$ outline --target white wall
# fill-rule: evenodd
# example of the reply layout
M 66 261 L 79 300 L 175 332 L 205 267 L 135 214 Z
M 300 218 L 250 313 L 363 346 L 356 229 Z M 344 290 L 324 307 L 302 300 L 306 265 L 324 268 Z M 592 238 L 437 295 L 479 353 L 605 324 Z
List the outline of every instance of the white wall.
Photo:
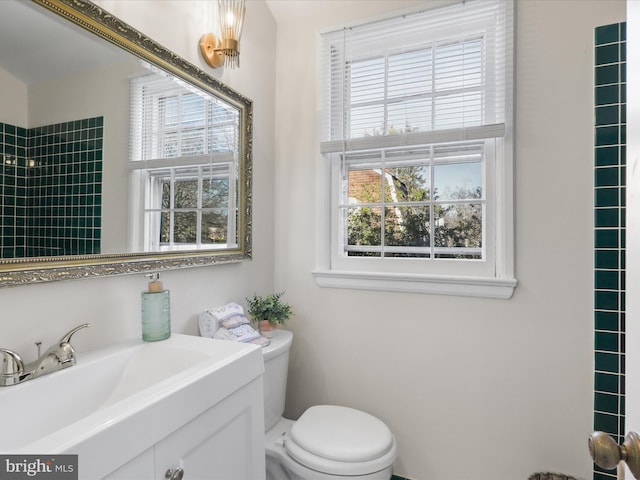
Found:
M 635 0 L 627 2 L 627 84 L 628 88 L 627 101 L 627 179 L 627 212 L 632 210 L 635 214 L 627 215 L 626 238 L 626 292 L 626 340 L 627 350 L 625 356 L 626 361 L 625 422 L 626 432 L 640 432 L 640 349 L 628 347 L 640 344 L 640 326 L 638 322 L 640 315 L 640 297 L 636 296 L 640 286 L 640 220 L 637 214 L 640 204 L 640 138 L 637 132 L 640 123 L 640 1 Z M 626 478 L 634 478 L 627 469 Z
M 4 69 L 0 68 L 0 83 L 3 87 L 0 91 L 0 122 L 18 126 L 26 128 L 28 116 L 27 105 L 27 86 Z
M 145 1 L 101 1 L 97 3 L 205 70 L 210 72 L 244 95 L 254 100 L 254 174 L 256 179 L 253 190 L 253 262 L 168 272 L 162 275 L 165 286 L 171 290 L 172 308 L 172 328 L 174 332 L 197 334 L 197 314 L 203 309 L 232 301 L 243 303 L 245 298 L 256 292 L 267 293 L 273 289 L 273 214 L 274 105 L 275 73 L 273 47 L 275 43 L 275 23 L 264 2 L 250 2 L 247 6 L 246 30 L 242 40 L 242 68 L 234 71 L 211 71 L 199 57 L 198 44 L 199 36 L 209 29 L 203 16 L 198 14 L 207 3 L 183 0 L 150 3 Z M 80 351 L 96 348 L 119 340 L 140 337 L 140 292 L 146 288 L 147 279 L 142 275 L 126 276 L 61 282 L 0 289 L 1 320 L 0 325 L 0 346 L 17 350 L 28 361 L 35 357 L 36 349 L 32 342 L 43 340 L 43 346 L 56 340 L 71 327 L 86 321 L 92 322 L 93 327 L 76 335 L 74 341 Z
M 584 479 L 591 478 L 592 465 L 585 442 L 592 428 L 593 404 L 593 45 L 594 27 L 625 20 L 625 1 L 517 0 L 516 51 L 516 272 L 519 284 L 511 301 L 442 296 L 319 289 L 311 275 L 314 264 L 317 141 L 316 134 L 316 31 L 416 2 L 357 1 L 325 2 L 325 9 L 316 8 L 312 16 L 278 24 L 276 104 L 275 289 L 285 290 L 297 313 L 289 327 L 295 332 L 286 414 L 295 418 L 308 406 L 322 402 L 342 404 L 370 411 L 388 423 L 400 442 L 396 473 L 417 480 L 521 480 L 538 471 L 564 472 Z

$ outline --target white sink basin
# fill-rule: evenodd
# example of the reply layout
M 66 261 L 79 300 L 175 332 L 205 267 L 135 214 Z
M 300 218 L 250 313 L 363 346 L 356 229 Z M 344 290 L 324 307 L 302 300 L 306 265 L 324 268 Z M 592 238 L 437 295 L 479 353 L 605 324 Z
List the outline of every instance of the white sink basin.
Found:
M 125 463 L 135 452 L 155 443 L 203 411 L 261 374 L 263 370 L 262 352 L 257 346 L 192 336 L 174 334 L 168 340 L 149 343 L 138 341 L 125 343 L 99 351 L 78 355 L 77 364 L 73 367 L 14 386 L 0 388 L 0 423 L 2 430 L 0 449 L 3 453 L 77 453 L 82 464 L 96 468 L 97 479 L 111 467 L 105 464 L 103 472 L 99 471 L 105 456 L 119 464 Z

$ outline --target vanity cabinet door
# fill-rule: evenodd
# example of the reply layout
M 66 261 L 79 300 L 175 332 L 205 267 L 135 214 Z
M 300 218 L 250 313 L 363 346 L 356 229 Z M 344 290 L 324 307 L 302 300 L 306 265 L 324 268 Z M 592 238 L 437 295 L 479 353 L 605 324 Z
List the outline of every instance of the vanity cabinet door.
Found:
M 156 478 L 163 479 L 168 470 L 174 471 L 178 468 L 183 468 L 185 480 L 256 480 L 265 478 L 263 405 L 262 378 L 260 377 L 209 409 L 157 444 L 154 449 Z
M 105 477 L 101 480 L 153 480 L 156 478 L 154 466 L 154 451 L 153 447 L 148 449 Z

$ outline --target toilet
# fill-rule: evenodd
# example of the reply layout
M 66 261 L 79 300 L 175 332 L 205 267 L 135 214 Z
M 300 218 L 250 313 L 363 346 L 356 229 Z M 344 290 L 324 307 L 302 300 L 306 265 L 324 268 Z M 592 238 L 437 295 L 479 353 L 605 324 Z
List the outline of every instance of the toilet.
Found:
M 336 480 L 340 479 L 359 480 L 387 480 L 391 478 L 397 450 L 395 438 L 389 429 L 382 421 L 367 413 L 352 408 L 330 405 L 313 406 L 306 410 L 296 422 L 282 417 L 284 411 L 289 353 L 293 337 L 292 332 L 280 329 L 275 329 L 269 345 L 263 348 L 265 372 L 264 381 L 266 480 Z

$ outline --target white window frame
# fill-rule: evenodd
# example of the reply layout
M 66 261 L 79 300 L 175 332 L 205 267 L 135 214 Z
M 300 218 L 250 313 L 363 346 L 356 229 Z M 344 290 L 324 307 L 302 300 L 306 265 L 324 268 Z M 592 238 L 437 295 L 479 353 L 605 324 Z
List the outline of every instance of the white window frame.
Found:
M 184 94 L 186 91 L 200 95 L 197 90 L 180 81 L 154 70 L 155 75 L 132 79 L 137 84 L 132 86 L 131 157 L 129 164 L 131 186 L 130 247 L 135 251 L 191 251 L 236 248 L 238 244 L 236 227 L 237 221 L 237 188 L 236 183 L 239 145 L 236 137 L 226 140 L 228 151 L 212 152 L 205 154 L 191 154 L 162 158 L 161 134 L 158 138 L 145 134 L 146 130 L 161 131 L 165 126 L 160 124 L 160 99 L 167 96 Z M 227 237 L 224 243 L 201 243 L 201 218 L 203 213 L 222 210 L 218 208 L 203 208 L 201 194 L 204 179 L 228 179 L 227 220 Z M 197 206 L 189 209 L 175 209 L 172 195 L 170 208 L 162 208 L 162 194 L 160 186 L 163 181 L 170 181 L 173 187 L 176 180 L 182 178 L 186 169 L 197 172 L 194 177 L 198 182 L 198 192 Z M 173 217 L 175 212 L 195 212 L 198 219 L 196 241 L 192 243 L 175 243 L 173 233 Z M 161 216 L 163 212 L 171 216 L 171 228 L 170 241 L 166 244 L 160 242 Z M 235 125 L 236 132 L 240 113 L 236 121 L 223 120 L 213 123 L 217 128 L 224 128 Z M 140 96 L 140 90 L 148 85 L 155 85 L 145 97 Z M 145 116 L 136 111 L 141 108 L 148 112 Z M 137 102 L 146 102 L 142 108 Z
M 319 142 L 321 146 L 317 163 L 317 236 L 316 267 L 313 274 L 317 283 L 322 287 L 471 296 L 506 299 L 511 297 L 517 283 L 514 273 L 513 168 L 513 42 L 506 44 L 505 119 L 504 124 L 447 130 L 433 130 L 424 132 L 385 136 Z M 362 149 L 394 146 L 435 144 L 460 139 L 484 139 L 491 128 L 502 129 L 496 140 L 485 141 L 487 148 L 484 163 L 484 180 L 483 193 L 485 205 L 483 237 L 484 260 L 402 259 L 390 259 L 355 257 L 347 257 L 343 255 L 339 214 L 341 177 L 341 157 L 346 152 Z M 504 0 L 507 16 L 513 30 L 514 14 L 514 1 Z M 453 38 L 461 32 L 447 31 L 448 38 Z M 319 92 L 319 106 L 326 101 Z

